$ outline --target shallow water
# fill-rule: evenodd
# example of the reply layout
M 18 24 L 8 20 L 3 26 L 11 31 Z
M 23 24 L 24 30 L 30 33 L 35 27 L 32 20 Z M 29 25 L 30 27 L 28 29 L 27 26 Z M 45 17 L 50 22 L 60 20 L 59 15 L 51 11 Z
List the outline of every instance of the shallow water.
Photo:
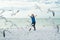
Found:
M 53 25 L 53 23 L 56 25 L 60 25 L 60 18 L 51 18 L 53 19 L 45 18 L 36 18 L 36 26 L 45 25 L 50 25 L 48 26 Z M 22 25 L 26 26 L 26 25 L 31 23 L 31 19 L 27 18 L 12 18 L 7 20 L 11 20 L 14 24 L 15 22 L 17 25 L 24 26 Z

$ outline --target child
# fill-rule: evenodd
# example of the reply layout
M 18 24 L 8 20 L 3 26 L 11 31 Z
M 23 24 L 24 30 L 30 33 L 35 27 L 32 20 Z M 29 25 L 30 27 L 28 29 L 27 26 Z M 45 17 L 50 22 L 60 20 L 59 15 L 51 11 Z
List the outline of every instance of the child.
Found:
M 35 15 L 33 13 L 30 17 L 32 22 L 31 24 L 33 27 L 35 32 L 36 28 L 35 26 L 36 22 Z M 31 29 L 30 27 L 29 32 Z

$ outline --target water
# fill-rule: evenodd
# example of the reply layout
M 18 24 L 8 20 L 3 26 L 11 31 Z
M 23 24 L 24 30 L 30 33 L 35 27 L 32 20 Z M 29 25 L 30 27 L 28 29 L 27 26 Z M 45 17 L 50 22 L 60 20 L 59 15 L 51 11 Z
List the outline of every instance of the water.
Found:
M 60 25 L 60 18 L 51 18 L 53 19 L 45 18 L 36 18 L 36 25 L 38 26 L 45 25 L 49 25 L 49 26 L 53 24 L 54 21 L 55 25 Z M 31 23 L 31 19 L 27 18 L 11 18 L 7 20 L 10 20 L 14 23 L 20 26 L 22 26 L 22 27 L 27 25 Z
M 4 19 L 0 19 L 0 28 L 9 28 L 13 26 L 13 28 L 20 27 L 18 28 L 23 27 L 31 27 L 31 19 L 29 18 L 7 18 L 5 19 L 8 21 L 7 23 Z M 58 25 L 59 27 L 60 25 L 60 18 L 36 18 L 36 27 L 43 27 L 47 26 L 45 27 L 53 26 L 53 27 Z

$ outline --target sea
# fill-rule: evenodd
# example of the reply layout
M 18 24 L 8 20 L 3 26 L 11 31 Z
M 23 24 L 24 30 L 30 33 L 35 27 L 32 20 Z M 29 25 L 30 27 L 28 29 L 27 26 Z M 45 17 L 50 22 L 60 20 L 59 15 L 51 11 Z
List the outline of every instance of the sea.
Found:
M 17 28 L 15 27 L 14 26 L 20 27 L 18 28 L 23 27 L 32 27 L 31 23 L 31 19 L 29 18 L 7 18 L 3 19 L 5 18 L 0 18 L 0 28 L 9 28 L 13 26 L 13 27 L 13 28 Z M 60 26 L 60 18 L 37 18 L 35 19 L 36 21 L 36 26 L 37 28 L 42 27 L 51 27 L 54 26 L 52 27 L 59 26 Z

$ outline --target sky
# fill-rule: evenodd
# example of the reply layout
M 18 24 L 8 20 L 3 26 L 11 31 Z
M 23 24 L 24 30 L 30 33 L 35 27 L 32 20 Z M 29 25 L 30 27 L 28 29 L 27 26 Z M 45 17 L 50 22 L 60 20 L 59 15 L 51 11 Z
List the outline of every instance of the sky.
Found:
M 26 18 L 30 16 L 27 16 L 33 14 L 37 15 L 37 18 L 46 18 L 50 17 L 55 18 L 60 18 L 60 0 L 0 0 L 0 15 L 3 15 L 4 17 L 11 18 Z M 48 9 L 53 10 L 55 14 L 55 16 L 53 16 L 52 12 L 48 11 Z M 1 12 L 4 10 L 4 12 L 2 14 Z M 19 11 L 19 12 L 16 11 L 20 10 Z M 9 12 L 9 10 L 10 10 L 10 11 Z M 11 10 L 12 10 L 12 11 L 11 12 Z M 12 16 L 11 17 L 11 15 L 12 15 Z

